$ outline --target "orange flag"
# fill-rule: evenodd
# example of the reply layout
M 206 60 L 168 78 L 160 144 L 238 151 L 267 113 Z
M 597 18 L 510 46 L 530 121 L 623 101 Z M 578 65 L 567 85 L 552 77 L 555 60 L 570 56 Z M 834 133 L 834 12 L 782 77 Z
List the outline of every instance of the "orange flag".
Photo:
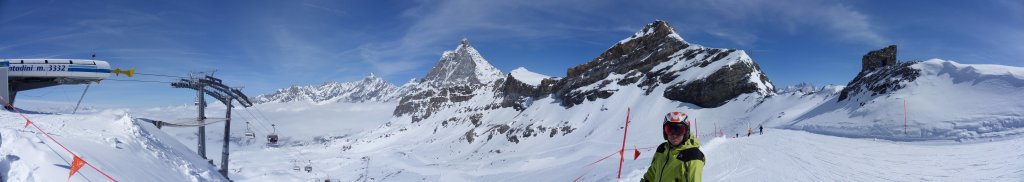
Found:
M 71 167 L 70 173 L 68 178 L 70 181 L 70 177 L 74 175 L 78 170 L 86 164 L 86 162 L 80 158 L 76 155 L 75 155 L 72 162 Z
M 31 122 L 30 120 L 26 119 L 26 122 L 24 127 L 27 128 Z

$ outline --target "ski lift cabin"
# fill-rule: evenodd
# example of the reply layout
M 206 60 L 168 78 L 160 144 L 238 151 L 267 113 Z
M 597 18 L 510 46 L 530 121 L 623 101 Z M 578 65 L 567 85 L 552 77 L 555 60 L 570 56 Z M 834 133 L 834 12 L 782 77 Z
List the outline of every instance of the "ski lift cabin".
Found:
M 268 135 L 267 136 L 267 144 L 270 146 L 275 146 L 277 145 L 279 140 L 279 136 L 276 133 L 276 127 L 273 123 L 272 126 L 274 128 L 274 132 Z

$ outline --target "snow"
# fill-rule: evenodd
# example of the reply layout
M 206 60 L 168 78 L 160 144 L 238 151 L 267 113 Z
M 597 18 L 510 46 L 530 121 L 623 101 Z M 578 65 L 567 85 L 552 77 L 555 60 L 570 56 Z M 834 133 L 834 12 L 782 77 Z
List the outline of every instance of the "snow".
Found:
M 1024 150 L 1024 144 L 1019 139 L 967 144 L 943 143 L 939 144 L 915 142 L 898 142 L 869 139 L 855 139 L 821 135 L 800 131 L 768 129 L 764 134 L 738 138 L 716 138 L 702 148 L 708 159 L 704 172 L 703 179 L 707 181 L 740 181 L 751 179 L 770 181 L 827 181 L 839 179 L 853 181 L 1016 181 L 1024 177 L 1024 157 L 1018 152 Z M 625 181 L 638 181 L 631 178 Z
M 33 122 L 82 158 L 119 181 L 225 181 L 216 170 L 173 138 L 159 131 L 152 125 L 134 122 L 124 111 L 111 110 L 89 114 L 70 115 L 43 113 L 26 114 Z M 16 181 L 67 181 L 72 156 L 33 128 L 24 128 L 24 120 L 15 113 L 0 112 L 0 118 L 4 121 L 0 128 L 0 172 L 5 180 Z M 89 167 L 85 165 L 70 181 L 106 181 L 105 177 Z
M 924 75 L 907 88 L 888 95 L 859 99 L 867 103 L 836 103 L 834 94 L 778 94 L 767 98 L 748 93 L 718 108 L 702 108 L 665 99 L 657 94 L 643 96 L 644 90 L 632 85 L 609 84 L 606 89 L 618 90 L 612 97 L 586 102 L 567 109 L 550 97 L 539 99 L 522 111 L 506 108 L 487 110 L 479 127 L 467 122 L 440 123 L 451 117 L 471 115 L 454 109 L 442 109 L 429 118 L 413 124 L 409 117 L 391 117 L 396 103 L 344 103 L 312 104 L 300 102 L 259 104 L 255 109 L 236 109 L 231 144 L 231 179 L 241 181 L 307 181 L 312 180 L 369 181 L 568 181 L 578 178 L 582 181 L 615 181 L 618 164 L 616 152 L 621 145 L 626 107 L 631 109 L 627 151 L 638 150 L 642 153 L 637 160 L 626 159 L 623 164 L 623 181 L 637 181 L 649 166 L 655 146 L 663 141 L 658 131 L 662 114 L 671 111 L 684 111 L 690 115 L 708 161 L 703 176 L 706 181 L 737 181 L 753 179 L 769 181 L 825 181 L 841 179 L 855 181 L 1017 181 L 1024 178 L 1024 157 L 1018 151 L 1024 150 L 1019 126 L 1012 123 L 1023 118 L 1016 114 L 1024 105 L 1004 100 L 1018 100 L 1021 96 L 1016 68 L 1000 66 L 987 67 L 940 61 L 927 61 L 914 66 L 921 69 Z M 194 154 L 195 128 L 166 128 L 157 130 L 148 124 L 131 122 L 126 117 L 167 118 L 193 117 L 195 108 L 188 105 L 155 108 L 121 109 L 100 109 L 77 115 L 39 113 L 28 115 L 45 128 L 54 128 L 59 140 L 76 144 L 71 147 L 88 160 L 123 181 L 153 180 L 186 181 L 219 180 L 214 167 L 205 163 Z M 53 164 L 66 164 L 43 144 L 37 135 L 21 128 L 21 121 L 11 113 L 1 113 L 0 117 L 9 123 L 1 127 L 0 162 L 6 179 L 53 181 L 65 179 L 68 170 Z M 902 122 L 880 123 L 865 118 L 882 118 L 900 116 L 902 103 L 901 96 L 926 103 L 911 105 L 909 129 L 913 136 L 879 134 L 875 130 L 902 130 Z M 261 138 L 250 140 L 241 136 L 245 129 L 244 121 L 251 121 L 260 138 L 270 131 L 266 125 L 275 124 L 284 144 L 278 148 L 263 146 Z M 208 126 L 208 156 L 219 162 L 222 123 Z M 490 128 L 499 125 L 537 129 L 536 137 L 516 133 L 518 144 Z M 737 138 L 714 137 L 720 130 L 730 136 L 760 125 L 766 126 L 766 134 Z M 479 95 L 459 105 L 489 103 L 495 95 L 485 90 L 474 92 Z M 954 124 L 946 130 L 956 135 L 921 135 L 920 131 L 938 131 L 933 128 Z M 207 116 L 223 116 L 223 106 L 211 104 Z M 103 179 L 88 168 L 82 174 L 92 180 Z M 825 86 L 817 92 L 836 93 L 839 86 Z M 311 172 L 292 170 L 308 166 L 314 167 Z M 574 128 L 570 133 L 552 129 L 562 127 Z M 476 139 L 469 143 L 465 137 L 468 131 Z M 1003 119 L 998 128 L 990 119 Z M 842 127 L 842 134 L 827 127 Z M 612 74 L 614 79 L 625 75 Z M 663 92 L 663 85 L 654 92 Z M 269 120 L 258 119 L 265 114 Z
M 857 98 L 842 102 L 830 101 L 825 103 L 789 124 L 787 128 L 806 130 L 819 133 L 852 137 L 874 137 L 898 140 L 976 140 L 1024 134 L 1024 114 L 1013 108 L 1024 108 L 1024 102 L 1007 102 L 1011 100 L 1024 100 L 1024 78 L 1023 69 L 1009 66 L 960 64 L 950 61 L 934 59 L 912 65 L 916 69 L 920 69 L 922 75 L 904 89 L 878 96 Z M 906 104 L 906 120 L 904 125 L 904 101 Z M 903 126 L 906 125 L 906 135 Z
M 1024 120 L 1022 115 L 1024 95 L 1024 68 L 995 65 L 964 64 L 935 59 L 912 65 L 923 75 L 903 89 L 877 96 L 861 95 L 839 103 L 836 98 L 843 86 L 834 85 L 796 89 L 776 94 L 746 93 L 717 108 L 706 108 L 666 99 L 633 84 L 592 84 L 573 91 L 612 90 L 616 93 L 607 98 L 590 100 L 566 109 L 552 96 L 533 99 L 522 110 L 489 107 L 499 96 L 486 87 L 472 91 L 473 98 L 438 109 L 432 116 L 413 123 L 410 115 L 394 116 L 395 102 L 262 103 L 252 108 L 235 108 L 229 141 L 222 140 L 224 122 L 207 126 L 207 156 L 219 165 L 222 143 L 228 142 L 231 152 L 229 178 L 239 181 L 445 181 L 617 181 L 618 160 L 616 154 L 622 144 L 626 117 L 630 119 L 629 133 L 626 137 L 626 151 L 640 150 L 640 158 L 623 160 L 623 181 L 638 181 L 649 166 L 656 146 L 664 141 L 660 133 L 662 115 L 670 111 L 686 111 L 708 160 L 702 177 L 708 181 L 839 181 L 1019 181 L 1024 179 Z M 166 120 L 195 117 L 195 107 L 190 105 L 149 108 L 89 108 L 78 114 L 68 114 L 68 107 L 46 107 L 27 116 L 93 164 L 122 181 L 223 181 L 216 168 L 195 154 L 196 128 L 161 128 L 131 120 L 136 117 Z M 34 131 L 23 128 L 23 120 L 12 112 L 0 112 L 0 171 L 5 179 L 15 181 L 66 181 L 68 157 Z M 754 63 L 744 52 L 738 52 L 702 68 L 678 57 L 654 67 L 683 70 L 674 82 L 705 78 L 715 70 L 734 64 Z M 548 77 L 518 68 L 509 75 L 529 83 Z M 72 181 L 92 181 L 104 179 L 91 169 L 85 167 Z M 766 134 L 735 138 L 720 137 L 731 136 L 762 125 L 766 127 Z M 263 142 L 268 133 L 281 134 L 281 147 L 267 147 Z M 206 112 L 207 117 L 225 116 L 223 105 L 211 103 Z M 638 72 L 610 75 L 604 80 L 620 80 Z M 662 94 L 668 85 L 659 85 L 650 91 Z M 413 79 L 402 88 L 419 87 L 419 82 Z M 255 131 L 256 139 L 241 135 L 248 130 Z M 903 101 L 907 101 L 907 115 L 903 116 Z M 764 82 L 762 89 L 771 90 L 773 86 Z M 478 115 L 479 121 L 462 120 Z M 689 49 L 708 49 L 694 44 Z M 310 172 L 293 169 L 311 167 Z M 694 58 L 713 56 L 705 53 Z M 905 135 L 903 117 L 907 118 Z
M 550 76 L 540 74 L 532 72 L 523 67 L 520 67 L 510 71 L 511 76 L 517 80 L 530 85 L 537 86 L 541 84 L 542 80 L 546 78 L 550 78 Z

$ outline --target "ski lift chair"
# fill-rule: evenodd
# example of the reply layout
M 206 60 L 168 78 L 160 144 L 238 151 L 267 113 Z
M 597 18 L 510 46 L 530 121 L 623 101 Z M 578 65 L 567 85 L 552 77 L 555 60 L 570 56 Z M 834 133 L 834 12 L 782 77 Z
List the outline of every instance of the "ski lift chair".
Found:
M 247 126 L 246 132 L 244 134 L 245 137 L 249 137 L 251 139 L 255 138 L 255 134 L 251 129 L 249 125 L 249 122 L 246 122 Z

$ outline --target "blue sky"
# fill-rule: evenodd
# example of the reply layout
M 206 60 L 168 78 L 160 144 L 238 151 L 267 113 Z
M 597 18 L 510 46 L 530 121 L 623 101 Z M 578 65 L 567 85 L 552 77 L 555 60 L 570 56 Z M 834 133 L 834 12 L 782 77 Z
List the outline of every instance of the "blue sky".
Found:
M 504 1 L 463 0 L 449 1 L 268 1 L 57 1 L 0 0 L 0 58 L 87 58 L 93 54 L 119 68 L 137 68 L 140 73 L 185 75 L 192 71 L 218 70 L 215 74 L 231 85 L 242 86 L 249 95 L 262 94 L 293 85 L 317 84 L 329 81 L 353 81 L 373 73 L 399 85 L 413 78 L 421 78 L 437 60 L 443 51 L 455 48 L 461 38 L 467 37 L 486 59 L 504 72 L 520 67 L 551 76 L 564 76 L 566 68 L 589 61 L 617 42 L 656 19 L 666 20 L 689 42 L 712 47 L 745 49 L 778 87 L 807 81 L 816 84 L 845 84 L 858 72 L 862 54 L 894 43 L 899 45 L 899 60 L 948 59 L 960 62 L 1024 66 L 1024 1 L 836 1 L 814 0 L 773 1 L 710 0 L 682 1 L 616 1 L 594 0 L 564 1 L 538 0 Z M 170 88 L 168 84 L 115 81 L 105 81 L 91 89 L 83 104 L 97 106 L 155 106 L 189 104 L 195 92 Z M 20 93 L 18 101 L 75 102 L 84 85 L 45 88 Z M 134 78 L 111 77 L 117 79 L 171 81 L 164 77 L 138 76 Z

